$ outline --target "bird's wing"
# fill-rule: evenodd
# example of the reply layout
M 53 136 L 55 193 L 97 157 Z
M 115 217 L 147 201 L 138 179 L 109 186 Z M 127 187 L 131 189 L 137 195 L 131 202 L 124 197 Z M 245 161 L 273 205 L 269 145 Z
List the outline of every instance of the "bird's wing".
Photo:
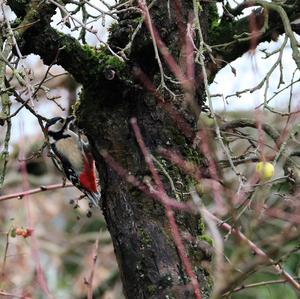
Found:
M 81 185 L 85 187 L 88 191 L 97 193 L 96 177 L 95 170 L 95 164 L 94 160 L 87 156 L 85 156 L 84 161 L 84 167 L 83 171 L 80 175 L 80 181 Z

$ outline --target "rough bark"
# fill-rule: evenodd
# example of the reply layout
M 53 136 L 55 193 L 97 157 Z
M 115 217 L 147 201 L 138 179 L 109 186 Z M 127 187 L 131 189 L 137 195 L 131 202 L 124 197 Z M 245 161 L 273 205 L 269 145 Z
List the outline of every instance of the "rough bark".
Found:
M 171 146 L 182 152 L 192 140 L 186 140 L 178 130 L 167 112 L 159 105 L 154 96 L 133 85 L 127 86 L 123 84 L 117 86 L 114 80 L 103 82 L 100 88 L 88 87 L 82 95 L 78 116 L 80 124 L 85 129 L 94 145 L 96 161 L 102 177 L 104 199 L 102 208 L 112 237 L 124 287 L 124 293 L 127 298 L 166 298 L 167 295 L 173 298 L 194 298 L 194 294 L 177 252 L 163 206 L 128 184 L 113 171 L 109 165 L 105 165 L 99 152 L 104 149 L 110 153 L 116 161 L 142 181 L 144 177 L 150 175 L 141 152 L 137 145 L 130 123 L 130 117 L 136 117 L 147 147 L 155 155 L 158 146 Z M 157 70 L 157 66 L 153 58 L 153 46 L 145 27 L 136 39 L 131 58 L 136 68 L 137 64 L 155 83 Z M 200 283 L 204 298 L 208 297 L 211 286 L 211 281 L 207 272 L 203 269 L 201 262 L 207 257 L 201 248 L 196 246 L 196 242 L 189 242 L 185 244 L 194 269 Z M 169 20 L 166 16 L 166 7 L 160 6 L 160 15 L 154 5 L 151 11 L 154 21 L 167 44 L 172 46 L 178 44 L 178 32 L 173 20 Z M 178 212 L 176 216 L 178 224 L 182 231 L 191 235 L 195 240 L 202 234 L 200 218 Z M 132 16 L 123 16 L 121 23 L 126 28 L 132 21 Z M 113 47 L 119 44 L 118 32 L 110 38 Z M 178 47 L 173 47 L 173 55 L 178 55 Z M 193 127 L 194 120 L 191 116 L 188 120 Z
M 149 172 L 145 166 L 144 159 L 136 143 L 130 124 L 130 117 L 136 116 L 147 146 L 155 155 L 155 149 L 160 145 L 166 145 L 166 140 L 174 145 L 174 125 L 169 119 L 168 115 L 158 107 L 152 97 L 142 94 L 116 94 L 108 95 L 99 89 L 97 97 L 85 96 L 83 100 L 85 104 L 81 108 L 80 118 L 94 144 L 96 161 L 102 178 L 104 199 L 102 208 L 113 240 L 122 278 L 124 285 L 124 291 L 127 298 L 163 298 L 167 295 L 177 298 L 193 298 L 193 292 L 190 287 L 179 287 L 187 284 L 188 280 L 184 271 L 174 244 L 164 209 L 161 205 L 129 185 L 116 174 L 108 165 L 104 165 L 99 151 L 106 148 L 116 161 L 142 181 L 144 176 L 149 176 Z M 206 298 L 210 288 L 209 278 L 201 266 L 201 261 L 205 256 L 201 248 L 193 247 L 197 244 L 192 242 L 186 245 L 201 285 L 206 294 L 203 298 Z M 183 232 L 189 229 L 189 233 L 195 238 L 201 234 L 201 228 L 197 226 L 196 218 L 193 224 L 187 223 L 187 219 L 180 213 L 177 218 Z

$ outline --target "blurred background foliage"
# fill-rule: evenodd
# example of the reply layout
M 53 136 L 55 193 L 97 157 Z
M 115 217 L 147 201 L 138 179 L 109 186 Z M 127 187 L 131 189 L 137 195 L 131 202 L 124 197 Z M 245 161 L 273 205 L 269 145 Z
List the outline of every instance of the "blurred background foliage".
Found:
M 0 221 L 1 225 L 0 238 L 0 269 L 1 273 L 0 284 L 0 289 L 8 290 L 12 293 L 35 298 L 45 298 L 37 286 L 36 259 L 32 247 L 37 246 L 38 252 L 38 259 L 47 281 L 50 293 L 56 298 L 85 298 L 87 289 L 85 281 L 89 277 L 92 267 L 96 240 L 99 240 L 98 254 L 93 283 L 96 294 L 95 298 L 123 298 L 122 291 L 112 244 L 103 216 L 87 217 L 88 206 L 85 199 L 79 200 L 77 209 L 69 202 L 77 201 L 81 193 L 74 187 L 43 192 L 17 199 L 12 199 L 0 202 Z M 43 142 L 41 135 L 34 138 L 30 137 L 26 141 L 26 157 L 30 159 L 26 161 L 26 167 L 28 174 L 28 181 L 31 189 L 50 184 L 62 183 L 62 175 L 54 166 L 50 158 L 46 154 L 46 150 L 41 156 L 32 158 L 32 154 L 40 149 Z M 1 194 L 11 194 L 22 191 L 23 179 L 18 158 L 18 144 L 15 144 L 8 168 L 6 182 Z M 29 228 L 29 223 L 33 223 L 34 235 L 37 241 L 35 245 L 31 237 L 13 236 L 12 231 L 16 228 Z M 99 209 L 93 214 L 101 214 Z

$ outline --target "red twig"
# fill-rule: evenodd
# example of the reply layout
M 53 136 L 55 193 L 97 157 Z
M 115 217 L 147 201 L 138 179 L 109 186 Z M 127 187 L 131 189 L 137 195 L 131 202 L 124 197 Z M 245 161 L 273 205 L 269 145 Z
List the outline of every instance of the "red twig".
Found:
M 128 175 L 128 171 L 124 169 L 121 165 L 117 163 L 111 155 L 105 150 L 101 150 L 100 153 L 107 164 L 121 177 L 125 179 L 129 183 L 150 197 L 159 202 L 163 204 L 167 204 L 174 209 L 185 211 L 190 213 L 195 214 L 196 210 L 194 205 L 192 202 L 188 203 L 179 202 L 176 200 L 166 195 L 162 194 L 158 191 L 153 188 L 151 189 L 146 185 L 138 180 L 134 175 Z
M 158 153 L 163 156 L 186 173 L 193 177 L 196 181 L 200 182 L 202 178 L 202 175 L 199 166 L 195 165 L 195 164 L 185 160 L 183 158 L 179 153 L 175 153 L 174 151 L 159 147 L 158 149 Z
M 19 295 L 17 295 L 5 292 L 6 291 L 0 291 L 0 295 L 6 297 L 12 298 L 27 299 L 33 299 L 30 297 Z
M 87 281 L 88 289 L 87 294 L 87 298 L 89 299 L 93 299 L 93 281 L 96 265 L 98 256 L 99 240 L 98 238 L 95 242 L 95 246 L 93 252 L 92 268 L 90 274 L 89 278 Z
M 176 109 L 169 103 L 165 102 L 161 95 L 156 91 L 155 87 L 144 72 L 138 68 L 134 68 L 135 75 L 138 79 L 144 86 L 147 90 L 153 93 L 158 103 L 168 114 L 174 121 L 179 130 L 189 139 L 192 140 L 194 139 L 195 135 L 191 128 Z M 198 138 L 202 141 L 197 143 L 198 148 L 203 151 L 204 155 L 208 158 L 209 167 L 209 171 L 211 176 L 215 181 L 212 185 L 213 192 L 214 194 L 214 198 L 216 201 L 217 210 L 222 214 L 224 210 L 224 205 L 223 200 L 221 196 L 219 180 L 217 172 L 217 168 L 215 164 L 208 145 L 208 139 L 207 135 L 204 130 L 198 132 Z
M 185 44 L 182 45 L 182 50 L 187 59 L 183 63 L 187 72 L 187 77 L 184 72 L 185 70 L 177 63 L 167 47 L 161 38 L 151 19 L 151 17 L 147 6 L 145 0 L 140 0 L 139 3 L 144 15 L 146 25 L 151 35 L 153 42 L 157 47 L 168 66 L 171 71 L 174 75 L 182 87 L 184 91 L 185 97 L 185 101 L 189 104 L 191 109 L 192 109 L 198 118 L 201 110 L 194 97 L 195 89 L 194 70 L 193 47 L 191 43 L 191 39 L 189 36 Z M 192 30 L 190 30 L 190 34 L 192 34 Z M 188 35 L 187 33 L 182 36 Z
M 144 156 L 144 158 L 150 171 L 159 190 L 159 191 L 163 192 L 164 188 L 160 178 L 153 163 L 151 156 L 149 153 L 148 149 L 146 147 L 144 142 L 139 128 L 137 124 L 137 119 L 135 118 L 131 118 L 131 123 L 133 130 L 135 134 L 136 139 L 142 152 Z
M 184 266 L 186 272 L 191 281 L 194 290 L 195 298 L 197 299 L 201 299 L 200 287 L 198 281 L 194 272 L 193 271 L 192 266 L 189 260 L 175 220 L 174 214 L 169 204 L 162 200 L 163 203 L 166 210 L 166 214 L 170 225 L 174 243 L 175 243 L 178 252 L 181 260 Z M 139 127 L 138 127 L 136 118 L 132 118 L 131 122 L 137 141 L 142 152 L 149 169 L 154 179 L 155 183 L 158 188 L 159 192 L 163 195 L 163 198 L 167 197 L 162 183 L 160 178 L 154 165 L 151 157 L 146 147 L 141 134 Z
M 300 225 L 300 215 L 299 215 L 296 213 L 289 213 L 277 208 L 269 208 L 264 211 L 269 217 L 280 219 L 287 222 L 296 224 Z M 299 212 L 299 210 L 295 212 Z
M 250 50 L 254 52 L 257 46 L 258 41 L 261 35 L 260 30 L 257 23 L 255 12 L 254 12 L 250 14 L 248 18 L 249 22 L 249 30 L 251 34 L 250 45 Z
M 156 89 L 154 85 L 144 72 L 140 69 L 140 68 L 136 67 L 132 70 L 134 71 L 134 76 L 143 84 L 146 89 L 154 95 L 157 102 L 160 107 L 166 112 L 167 112 L 169 117 L 173 120 L 175 124 L 178 128 L 185 136 L 191 140 L 193 140 L 193 139 L 195 135 L 191 127 L 177 110 L 171 103 L 166 102 L 159 92 Z
M 32 234 L 30 245 L 31 245 L 31 251 L 33 260 L 35 264 L 35 268 L 38 282 L 40 288 L 44 294 L 48 299 L 53 299 L 53 297 L 49 290 L 45 276 L 40 261 L 38 248 L 37 241 L 35 234 Z M 21 158 L 20 167 L 22 176 L 23 186 L 24 191 L 29 189 L 29 183 L 28 174 L 25 161 L 25 143 L 23 127 L 23 122 L 21 128 L 22 136 L 21 140 L 20 153 Z M 24 204 L 26 212 L 27 222 L 27 226 L 34 230 L 34 225 L 32 216 L 30 202 L 27 194 L 24 198 Z
M 180 0 L 174 0 L 173 2 L 175 13 L 175 19 L 178 29 L 178 37 L 181 47 L 184 47 L 184 38 L 186 34 L 185 26 L 183 16 L 183 11 L 182 4 Z
M 207 210 L 207 213 L 212 219 L 218 223 L 218 225 L 227 231 L 234 235 L 241 241 L 245 243 L 259 256 L 265 259 L 271 263 L 273 267 L 276 271 L 279 274 L 292 286 L 299 291 L 300 291 L 300 284 L 288 273 L 282 268 L 280 264 L 277 263 L 271 258 L 261 249 L 254 243 L 250 240 L 242 233 L 228 224 L 224 222 L 209 212 Z
M 221 186 L 219 182 L 219 177 L 217 171 L 217 166 L 215 162 L 215 160 L 211 153 L 213 153 L 212 152 L 209 146 L 209 141 L 208 136 L 205 130 L 201 129 L 200 131 L 199 129 L 197 136 L 199 140 L 196 144 L 199 149 L 203 154 L 206 158 L 208 162 L 208 167 L 209 173 L 212 179 L 212 185 L 213 197 L 216 203 L 216 209 L 219 214 L 224 214 L 225 210 L 225 208 L 222 196 L 222 190 Z
M 45 186 L 41 186 L 38 188 L 25 191 L 12 194 L 11 194 L 0 196 L 0 201 L 3 201 L 15 198 L 21 199 L 25 196 L 41 192 L 57 189 L 70 187 L 74 187 L 71 183 L 67 183 L 65 184 L 56 184 Z
M 161 54 L 172 72 L 183 87 L 188 87 L 188 83 L 189 83 L 186 77 L 179 66 L 178 65 L 169 51 L 167 47 L 161 39 L 158 33 L 158 32 L 152 22 L 148 8 L 144 0 L 140 0 L 139 3 L 142 10 L 145 18 L 145 22 L 148 29 L 152 36 L 153 41 L 155 41 Z

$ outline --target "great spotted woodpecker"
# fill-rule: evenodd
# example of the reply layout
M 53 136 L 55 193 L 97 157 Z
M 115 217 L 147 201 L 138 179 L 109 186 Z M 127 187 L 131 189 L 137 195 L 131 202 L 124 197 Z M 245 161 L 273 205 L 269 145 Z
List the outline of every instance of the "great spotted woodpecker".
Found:
M 89 149 L 89 144 L 83 141 L 75 132 L 70 129 L 70 125 L 74 122 L 74 117 L 70 116 L 65 119 L 60 117 L 56 117 L 49 120 L 46 125 L 46 130 L 48 133 L 50 146 L 56 160 L 58 160 L 60 167 L 69 181 L 76 187 L 87 196 L 92 206 L 99 207 L 101 196 L 97 189 L 94 160 Z

